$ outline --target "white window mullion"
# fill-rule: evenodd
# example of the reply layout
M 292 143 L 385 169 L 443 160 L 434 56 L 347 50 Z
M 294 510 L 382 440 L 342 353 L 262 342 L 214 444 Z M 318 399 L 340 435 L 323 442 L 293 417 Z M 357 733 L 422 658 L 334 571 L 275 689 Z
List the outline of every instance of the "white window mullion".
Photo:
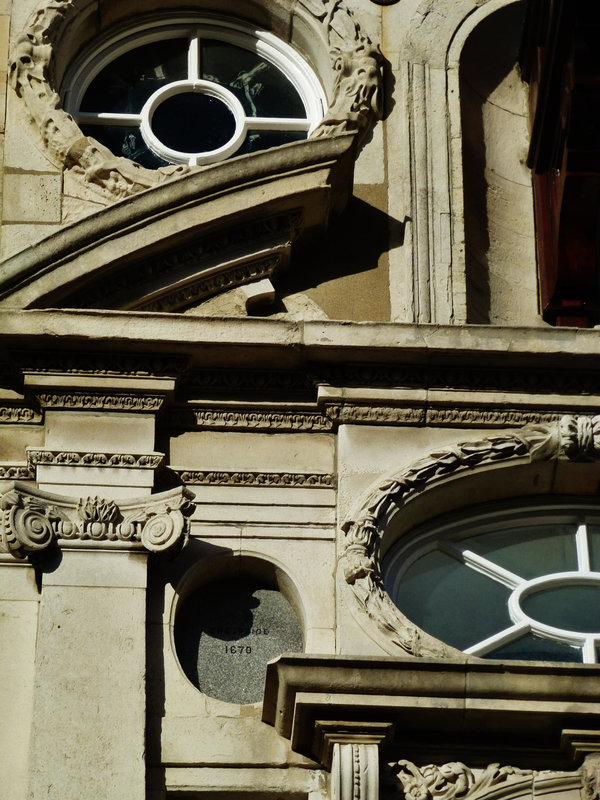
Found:
M 460 546 L 460 544 L 441 541 L 439 544 L 439 549 L 477 571 L 498 582 L 512 589 L 514 589 L 525 582 L 523 578 L 505 569 L 494 562 L 467 549 Z
M 585 640 L 583 647 L 583 663 L 589 664 L 593 664 L 597 663 L 596 647 L 596 643 L 594 638 L 590 637 Z
M 579 572 L 590 572 L 589 544 L 588 543 L 587 527 L 585 523 L 583 523 L 578 526 L 575 536 L 576 542 L 576 548 L 578 567 Z
M 126 114 L 106 112 L 98 113 L 84 112 L 80 112 L 75 115 L 76 122 L 79 124 L 98 125 L 133 126 L 139 125 L 141 121 L 141 115 L 137 114 Z
M 200 50 L 200 40 L 199 35 L 195 35 L 190 40 L 188 52 L 188 79 L 192 81 L 199 80 L 201 72 L 201 65 L 200 61 L 201 57 Z
M 258 117 L 247 117 L 247 130 L 269 130 L 292 131 L 308 131 L 310 127 L 310 121 L 306 119 L 294 118 L 280 118 Z
M 529 632 L 531 626 L 526 622 L 521 622 L 499 632 L 491 636 L 464 650 L 465 654 L 480 656 L 484 655 L 497 648 L 512 641 Z

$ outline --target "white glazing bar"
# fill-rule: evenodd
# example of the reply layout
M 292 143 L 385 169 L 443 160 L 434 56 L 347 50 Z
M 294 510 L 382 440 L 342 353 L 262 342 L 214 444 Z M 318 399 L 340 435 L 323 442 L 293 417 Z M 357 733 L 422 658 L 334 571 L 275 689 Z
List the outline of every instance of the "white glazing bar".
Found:
M 310 129 L 310 120 L 297 118 L 275 118 L 253 117 L 247 117 L 247 130 L 277 130 L 306 131 Z
M 198 34 L 190 39 L 188 54 L 188 76 L 189 80 L 200 80 L 201 66 L 200 61 L 201 57 L 200 52 L 200 40 Z
M 512 589 L 526 582 L 523 578 L 507 570 L 490 560 L 462 547 L 458 543 L 440 542 L 438 547 L 449 555 L 462 561 L 468 566 L 498 582 Z
M 575 536 L 578 567 L 578 571 L 583 572 L 590 572 L 589 544 L 588 543 L 587 526 L 583 523 L 578 526 Z
M 136 114 L 104 113 L 97 113 L 79 112 L 75 117 L 78 124 L 99 125 L 135 126 L 141 124 L 141 116 Z
M 594 639 L 590 637 L 585 640 L 583 647 L 583 663 L 592 664 L 597 663 L 596 648 L 596 643 Z
M 529 632 L 530 628 L 528 623 L 522 622 L 505 629 L 494 635 L 462 651 L 466 654 L 479 656 L 484 655 L 493 650 L 503 645 L 512 641 L 522 635 Z

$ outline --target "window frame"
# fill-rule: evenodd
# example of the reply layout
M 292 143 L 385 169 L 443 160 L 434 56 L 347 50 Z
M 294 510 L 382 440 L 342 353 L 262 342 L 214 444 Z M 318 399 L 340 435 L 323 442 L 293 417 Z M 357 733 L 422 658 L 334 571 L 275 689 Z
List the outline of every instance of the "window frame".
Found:
M 382 571 L 385 589 L 393 603 L 398 587 L 409 568 L 423 556 L 436 548 L 478 572 L 512 589 L 506 606 L 513 625 L 465 649 L 464 654 L 481 657 L 488 655 L 503 645 L 516 640 L 529 632 L 538 637 L 580 648 L 584 664 L 599 663 L 597 650 L 600 646 L 600 632 L 582 632 L 558 628 L 531 617 L 525 612 L 520 603 L 527 596 L 545 588 L 560 588 L 579 584 L 600 586 L 600 571 L 592 570 L 590 560 L 590 549 L 586 529 L 587 524 L 600 524 L 600 506 L 586 498 L 556 497 L 549 501 L 536 498 L 522 499 L 518 501 L 475 507 L 439 517 L 422 524 L 390 544 L 382 560 Z M 522 578 L 494 563 L 492 557 L 482 557 L 459 544 L 464 541 L 482 534 L 528 525 L 567 524 L 573 526 L 577 559 L 577 570 L 547 573 L 531 579 Z
M 221 161 L 235 154 L 249 130 L 300 130 L 310 134 L 322 120 L 327 104 L 325 93 L 316 75 L 305 60 L 294 48 L 270 33 L 217 15 L 171 15 L 167 22 L 163 17 L 155 18 L 101 38 L 74 62 L 66 75 L 61 88 L 61 95 L 65 109 L 78 124 L 102 124 L 102 119 L 114 125 L 132 126 L 139 125 L 145 143 L 154 154 L 173 164 L 202 165 Z M 191 154 L 178 152 L 164 145 L 152 134 L 151 121 L 159 92 L 163 93 L 162 100 L 184 88 L 171 82 L 150 97 L 139 115 L 110 114 L 101 112 L 94 114 L 78 111 L 85 93 L 94 79 L 113 61 L 133 49 L 155 42 L 185 37 L 190 43 L 188 51 L 188 85 L 192 91 L 208 91 L 207 82 L 194 77 L 192 73 L 198 70 L 198 51 L 201 38 L 217 40 L 254 52 L 272 64 L 284 74 L 298 93 L 306 111 L 305 119 L 247 117 L 237 99 L 228 89 L 215 83 L 212 88 L 233 114 L 236 124 L 235 134 L 226 144 L 215 150 Z

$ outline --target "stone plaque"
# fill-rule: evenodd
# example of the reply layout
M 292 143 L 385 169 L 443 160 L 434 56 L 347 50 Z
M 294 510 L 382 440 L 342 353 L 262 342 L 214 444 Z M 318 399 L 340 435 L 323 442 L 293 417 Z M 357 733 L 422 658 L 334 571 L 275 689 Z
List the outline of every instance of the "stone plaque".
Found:
M 303 650 L 302 633 L 296 614 L 289 603 L 280 592 L 255 581 L 240 579 L 211 584 L 193 593 L 183 602 L 175 623 L 175 640 L 178 657 L 186 675 L 200 690 L 213 697 L 230 702 L 244 704 L 261 701 L 263 696 L 266 663 L 283 652 L 299 652 Z

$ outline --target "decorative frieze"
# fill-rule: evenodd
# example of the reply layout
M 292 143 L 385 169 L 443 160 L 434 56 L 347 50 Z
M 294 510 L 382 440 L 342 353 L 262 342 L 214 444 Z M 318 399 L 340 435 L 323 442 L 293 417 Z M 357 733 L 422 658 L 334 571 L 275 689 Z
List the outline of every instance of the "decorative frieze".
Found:
M 391 777 L 399 798 L 403 800 L 467 800 L 484 794 L 489 790 L 496 786 L 525 778 L 532 778 L 534 773 L 530 770 L 524 770 L 509 766 L 501 766 L 497 763 L 491 764 L 482 770 L 473 771 L 461 762 L 452 762 L 440 765 L 431 764 L 420 767 L 409 761 L 403 760 L 387 764 L 388 779 Z
M 28 464 L 9 464 L 5 463 L 0 465 L 0 480 L 35 480 L 35 473 Z
M 444 407 L 427 409 L 426 416 L 426 424 L 433 426 L 482 427 L 495 427 L 502 428 L 519 426 L 529 424 L 550 423 L 561 419 L 562 413 L 521 410 L 516 409 Z
M 164 402 L 164 396 L 156 395 L 86 392 L 43 392 L 36 395 L 42 408 L 47 409 L 122 411 L 148 413 L 155 413 L 160 410 Z
M 141 500 L 115 502 L 96 497 L 78 500 L 48 493 L 14 482 L 12 488 L 0 495 L 0 551 L 21 558 L 47 548 L 57 542 L 71 546 L 112 545 L 143 547 L 153 552 L 162 552 L 176 548 L 185 543 L 188 533 L 188 518 L 193 510 L 190 493 L 181 487 Z
M 339 405 L 332 405 L 327 407 L 327 416 L 338 424 L 350 423 L 355 424 L 402 425 L 423 425 L 425 421 L 425 410 L 421 408 L 388 406 L 353 405 L 344 403 Z
M 209 471 L 173 469 L 185 485 L 236 486 L 262 487 L 307 488 L 324 488 L 329 489 L 336 487 L 336 476 L 332 474 L 322 473 L 261 472 Z
M 524 462 L 564 459 L 586 461 L 600 458 L 600 417 L 565 416 L 558 422 L 542 425 L 532 425 L 509 433 L 494 435 L 482 440 L 457 444 L 419 460 L 392 476 L 386 476 L 379 488 L 369 494 L 356 511 L 341 525 L 346 537 L 343 555 L 344 575 L 361 615 L 366 615 L 369 626 L 375 626 L 390 644 L 414 656 L 448 657 L 456 652 L 419 629 L 395 607 L 384 588 L 379 559 L 379 545 L 386 524 L 397 511 L 414 497 L 448 478 L 478 469 L 520 460 Z
M 25 406 L 16 406 L 2 405 L 0 408 L 0 424 L 40 424 L 42 421 L 42 415 L 38 410 Z
M 333 429 L 333 422 L 320 412 L 300 411 L 278 411 L 230 410 L 201 408 L 193 410 L 196 426 L 206 429 L 289 431 L 326 432 Z
M 170 312 L 194 305 L 214 295 L 242 285 L 273 276 L 280 266 L 282 257 L 278 254 L 274 254 L 264 258 L 247 260 L 242 264 L 200 278 L 189 283 L 184 287 L 162 294 L 158 298 L 137 304 L 134 310 L 139 310 L 159 312 Z
M 40 466 L 59 466 L 116 468 L 133 469 L 148 469 L 155 470 L 164 462 L 164 453 L 145 453 L 141 454 L 121 453 L 55 451 L 40 449 L 27 448 L 28 463 L 31 467 Z
M 137 378 L 154 377 L 177 377 L 187 369 L 189 357 L 173 355 L 138 355 L 115 353 L 96 353 L 41 351 L 34 352 L 16 352 L 12 354 L 13 363 L 18 363 L 22 372 L 49 375 L 68 375 L 102 377 L 133 377 Z

